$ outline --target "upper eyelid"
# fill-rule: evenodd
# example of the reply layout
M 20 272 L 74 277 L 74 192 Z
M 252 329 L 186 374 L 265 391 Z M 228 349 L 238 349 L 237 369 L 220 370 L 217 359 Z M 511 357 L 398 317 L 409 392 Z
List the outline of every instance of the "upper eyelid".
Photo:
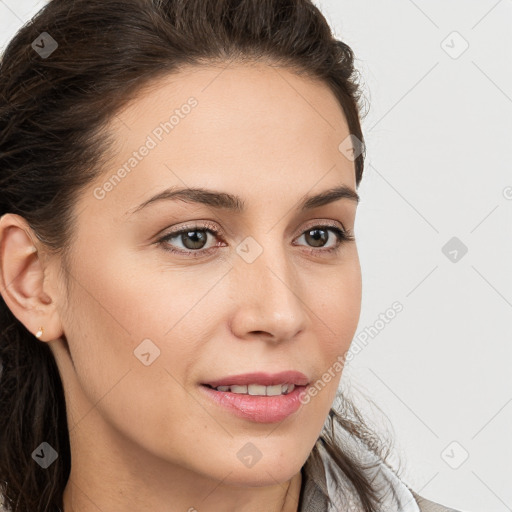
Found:
M 174 229 L 161 236 L 167 237 L 165 236 L 180 234 L 188 230 L 207 231 L 215 232 L 217 235 L 226 236 L 226 231 L 214 225 L 214 223 L 210 221 L 202 221 L 193 221 L 180 228 Z M 348 232 L 349 230 L 345 228 L 344 224 L 338 220 L 317 220 L 308 222 L 299 234 L 303 234 L 305 231 L 314 227 L 330 227 L 342 229 L 344 231 Z

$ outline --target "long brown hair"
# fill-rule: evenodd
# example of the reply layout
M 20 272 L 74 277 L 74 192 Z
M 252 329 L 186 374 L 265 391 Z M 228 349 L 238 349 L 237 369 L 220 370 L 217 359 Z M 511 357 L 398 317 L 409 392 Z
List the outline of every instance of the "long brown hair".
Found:
M 179 70 L 181 66 L 241 59 L 267 60 L 308 75 L 326 83 L 341 105 L 351 134 L 363 143 L 363 150 L 355 160 L 356 186 L 361 182 L 365 155 L 361 123 L 361 93 L 353 52 L 347 44 L 335 38 L 325 18 L 310 0 L 52 0 L 20 29 L 5 49 L 0 65 L 0 216 L 9 212 L 23 216 L 38 238 L 50 251 L 65 256 L 73 230 L 73 206 L 81 190 L 97 176 L 106 160 L 111 140 L 103 130 L 115 113 L 157 78 Z M 61 509 L 63 493 L 70 474 L 71 461 L 65 399 L 59 371 L 48 345 L 37 340 L 12 313 L 2 299 L 0 305 L 0 486 L 7 508 L 17 512 L 47 512 Z M 317 446 L 322 443 L 357 491 L 364 511 L 375 512 L 379 509 L 378 496 L 360 461 L 344 450 L 335 432 L 335 425 L 359 439 L 384 460 L 383 446 L 368 427 L 352 402 L 341 395 L 342 412 L 331 409 L 323 431 L 303 469 L 326 492 L 325 486 L 317 477 L 317 470 L 322 466 Z M 58 459 L 44 472 L 33 460 L 32 453 L 44 440 L 58 452 Z M 49 54 L 44 55 L 39 51 L 43 46 Z

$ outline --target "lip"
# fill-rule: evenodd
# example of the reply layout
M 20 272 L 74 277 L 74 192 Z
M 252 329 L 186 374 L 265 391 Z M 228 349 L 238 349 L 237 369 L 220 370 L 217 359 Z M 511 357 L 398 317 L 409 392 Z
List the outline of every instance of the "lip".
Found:
M 238 417 L 257 423 L 274 423 L 282 421 L 297 411 L 302 406 L 301 397 L 307 387 L 306 385 L 296 386 L 294 390 L 286 395 L 270 396 L 261 396 L 219 391 L 209 387 L 205 384 L 201 384 L 199 387 L 206 396 L 216 404 Z M 256 383 L 253 379 L 252 383 Z
M 305 386 L 309 383 L 309 379 L 301 372 L 293 370 L 289 370 L 272 374 L 263 372 L 256 372 L 234 375 L 202 383 L 212 387 L 238 385 L 260 384 L 261 385 L 270 386 L 280 384 L 293 384 L 296 386 Z

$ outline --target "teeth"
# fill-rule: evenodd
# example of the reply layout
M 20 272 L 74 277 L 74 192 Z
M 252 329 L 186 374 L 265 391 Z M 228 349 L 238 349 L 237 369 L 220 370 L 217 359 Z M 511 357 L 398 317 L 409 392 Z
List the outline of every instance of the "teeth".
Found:
M 230 392 L 238 394 L 246 394 L 258 396 L 277 396 L 283 394 L 287 394 L 293 391 L 296 385 L 292 384 L 279 384 L 271 386 L 267 386 L 256 384 L 252 384 L 248 385 L 219 386 L 215 390 L 226 392 L 230 391 Z
M 277 384 L 278 385 L 268 386 L 266 388 L 266 395 L 269 396 L 274 396 L 279 395 L 283 393 L 283 385 Z
M 262 385 L 253 384 L 247 386 L 247 391 L 249 395 L 261 395 L 265 396 L 266 394 L 266 386 Z

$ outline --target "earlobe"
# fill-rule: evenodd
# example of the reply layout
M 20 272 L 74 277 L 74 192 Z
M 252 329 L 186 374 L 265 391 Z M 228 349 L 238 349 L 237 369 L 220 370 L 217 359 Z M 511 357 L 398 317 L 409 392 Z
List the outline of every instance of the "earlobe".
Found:
M 35 242 L 36 238 L 24 218 L 14 214 L 5 214 L 0 219 L 0 292 L 7 306 L 20 322 L 31 332 L 35 335 L 44 327 L 38 338 L 42 341 L 56 339 L 62 334 L 60 323 L 54 301 L 44 290 L 45 280 L 45 271 Z

